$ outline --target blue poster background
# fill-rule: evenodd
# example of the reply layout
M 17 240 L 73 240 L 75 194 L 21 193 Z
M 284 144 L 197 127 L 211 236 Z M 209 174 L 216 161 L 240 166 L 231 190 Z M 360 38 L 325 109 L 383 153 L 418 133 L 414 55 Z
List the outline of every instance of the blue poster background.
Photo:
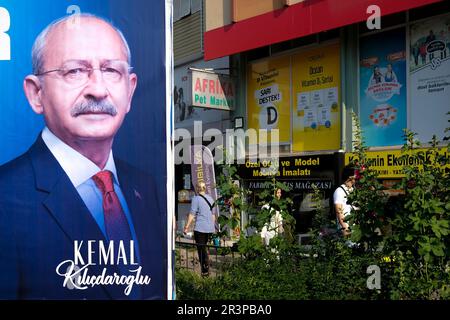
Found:
M 153 174 L 157 186 L 164 186 L 160 189 L 165 190 L 166 180 L 166 153 L 153 150 L 165 150 L 165 133 L 166 129 L 165 110 L 165 16 L 164 1 L 92 0 L 70 0 L 56 1 L 52 0 L 26 1 L 0 0 L 0 6 L 6 9 L 10 16 L 10 27 L 7 33 L 11 43 L 11 60 L 0 60 L 0 165 L 25 152 L 34 141 L 44 126 L 43 117 L 34 113 L 28 103 L 23 90 L 23 78 L 32 72 L 31 61 L 31 49 L 36 36 L 52 21 L 67 14 L 68 6 L 77 5 L 84 12 L 88 12 L 108 19 L 123 32 L 130 46 L 134 71 L 138 76 L 138 85 L 133 99 L 131 111 L 127 116 L 115 139 L 113 148 L 115 157 L 122 159 L 140 169 Z M 165 192 L 160 195 L 160 207 L 166 212 Z
M 404 29 L 398 29 L 380 33 L 370 36 L 364 37 L 360 39 L 360 123 L 367 146 L 390 146 L 403 144 L 403 128 L 407 128 L 406 87 L 405 33 Z M 392 65 L 393 72 L 388 78 L 386 75 L 388 64 Z M 378 77 L 374 76 L 377 67 L 380 72 Z

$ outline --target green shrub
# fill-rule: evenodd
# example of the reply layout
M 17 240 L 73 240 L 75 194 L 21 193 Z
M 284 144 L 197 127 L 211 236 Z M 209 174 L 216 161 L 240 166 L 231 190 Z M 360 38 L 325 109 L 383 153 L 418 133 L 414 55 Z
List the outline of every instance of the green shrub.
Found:
M 405 176 L 402 180 L 400 187 L 404 192 L 401 209 L 392 220 L 392 235 L 387 241 L 385 252 L 395 258 L 392 273 L 392 299 L 448 299 L 450 295 L 449 285 L 450 281 L 449 259 L 450 253 L 450 180 L 449 174 L 446 168 L 449 164 L 448 149 L 446 154 L 438 147 L 439 142 L 434 136 L 426 153 L 415 150 L 420 146 L 413 132 L 405 130 L 405 144 L 402 149 L 403 153 L 402 158 L 413 164 L 404 167 Z
M 431 146 L 425 154 L 418 153 L 416 149 L 419 145 L 412 132 L 406 131 L 405 137 L 404 156 L 412 160 L 413 165 L 406 165 L 404 169 L 405 177 L 399 186 L 405 194 L 388 203 L 390 215 L 385 214 L 387 203 L 376 174 L 366 160 L 366 149 L 358 126 L 355 146 L 358 162 L 354 163 L 359 174 L 354 194 L 349 197 L 360 209 L 352 211 L 350 218 L 353 245 L 338 236 L 321 232 L 323 226 L 331 226 L 321 205 L 316 206 L 316 215 L 310 248 L 300 247 L 285 237 L 274 237 L 268 247 L 264 246 L 259 235 L 239 239 L 238 247 L 244 258 L 224 267 L 221 274 L 214 278 L 202 278 L 190 271 L 178 269 L 176 273 L 177 297 L 181 299 L 245 299 L 322 299 L 333 300 L 354 299 L 450 299 L 450 174 L 448 170 L 450 163 L 450 143 L 445 154 L 434 136 L 431 142 Z M 367 289 L 368 276 L 367 271 L 370 265 L 377 265 L 381 271 L 381 288 L 377 290 Z M 244 193 L 234 187 L 231 177 L 235 172 L 228 167 L 230 174 L 222 179 L 223 193 L 227 197 Z M 258 228 L 265 224 L 270 214 L 260 209 L 256 221 Z M 315 188 L 315 201 L 320 204 L 322 194 Z M 384 234 L 379 234 L 389 223 L 392 231 Z M 242 200 L 235 204 L 237 208 L 244 209 Z
M 213 286 L 214 282 L 213 278 L 203 278 L 196 273 L 192 271 L 185 269 L 181 269 L 177 268 L 175 273 L 176 293 L 176 298 L 180 300 L 207 300 L 211 298 L 209 292 Z
M 318 299 L 336 300 L 349 299 L 371 299 L 379 297 L 380 293 L 367 289 L 366 283 L 368 275 L 366 273 L 367 267 L 374 262 L 370 256 L 360 255 L 353 256 L 352 250 L 339 240 L 334 240 L 326 245 L 332 247 L 326 251 L 338 253 L 332 256 L 316 255 L 312 251 L 307 253 L 299 247 L 292 246 L 290 251 L 281 251 L 276 254 L 270 254 L 270 250 L 262 256 L 238 261 L 226 267 L 223 273 L 215 278 L 202 278 L 190 271 L 183 270 L 177 271 L 176 279 L 177 289 L 177 298 L 184 299 L 261 300 L 268 299 L 295 300 Z
M 384 229 L 386 223 L 385 214 L 385 208 L 387 200 L 387 196 L 383 193 L 384 187 L 378 180 L 378 172 L 372 169 L 366 153 L 367 149 L 360 126 L 358 118 L 354 113 L 353 118 L 356 128 L 354 136 L 353 146 L 356 160 L 353 164 L 356 174 L 356 178 L 354 190 L 348 197 L 348 201 L 352 203 L 353 208 L 349 220 L 349 224 L 351 228 L 351 237 L 352 241 L 363 244 L 365 249 L 369 251 L 377 250 L 383 241 L 383 235 L 381 231 Z

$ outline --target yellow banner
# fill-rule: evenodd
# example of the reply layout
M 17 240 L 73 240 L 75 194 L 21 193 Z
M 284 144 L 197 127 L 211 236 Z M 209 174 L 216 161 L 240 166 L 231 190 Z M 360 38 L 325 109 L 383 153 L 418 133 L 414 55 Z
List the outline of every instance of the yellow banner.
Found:
M 422 160 L 420 160 L 415 162 L 413 158 L 408 156 L 404 159 L 399 158 L 402 154 L 400 150 L 392 150 L 390 151 L 368 151 L 367 153 L 368 161 L 370 168 L 377 171 L 379 175 L 379 178 L 400 178 L 404 177 L 402 170 L 405 165 L 410 165 L 417 166 L 420 171 Z M 353 161 L 351 160 L 357 159 L 356 155 L 352 153 L 345 153 L 345 166 Z M 422 156 L 423 160 L 429 157 L 428 149 L 422 148 L 415 151 Z M 448 159 L 449 155 L 446 148 L 440 149 L 440 154 L 445 155 Z M 449 164 L 441 169 L 449 170 L 450 168 Z
M 279 138 L 281 143 L 286 143 L 290 142 L 290 57 L 279 57 L 248 64 L 247 95 L 248 117 L 248 127 L 255 129 L 265 129 L 270 130 L 275 129 L 279 129 Z M 267 141 L 270 141 L 270 134 Z
M 339 101 L 340 81 L 340 65 L 339 44 L 311 50 L 297 54 L 293 56 L 292 78 L 293 84 L 293 151 L 303 151 L 336 150 L 340 148 L 340 105 Z

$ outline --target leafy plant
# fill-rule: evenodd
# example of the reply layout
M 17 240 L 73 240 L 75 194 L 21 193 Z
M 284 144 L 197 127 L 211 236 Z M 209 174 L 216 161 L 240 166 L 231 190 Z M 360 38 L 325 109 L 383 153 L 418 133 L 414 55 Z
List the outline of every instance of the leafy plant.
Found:
M 241 213 L 247 210 L 246 199 L 250 192 L 242 187 L 242 180 L 237 173 L 237 167 L 233 164 L 224 163 L 219 165 L 219 171 L 220 173 L 217 178 L 216 186 L 219 192 L 220 196 L 218 200 L 219 208 L 221 213 L 218 218 L 220 229 L 216 236 L 222 238 L 226 238 L 231 234 L 235 240 L 239 240 L 241 234 L 240 225 Z
M 283 224 L 283 231 L 282 235 L 285 240 L 291 243 L 294 241 L 295 220 L 291 213 L 292 201 L 288 196 L 282 196 L 279 200 L 276 196 L 276 190 L 281 189 L 284 194 L 288 194 L 290 190 L 286 184 L 276 180 L 274 177 L 271 180 L 270 188 L 264 190 L 257 194 L 259 200 L 257 204 L 250 208 L 250 212 L 253 218 L 249 225 L 255 228 L 260 232 L 264 226 L 268 226 L 268 231 L 273 231 L 270 227 L 270 220 L 277 210 L 281 215 L 283 219 L 282 226 Z M 275 238 L 274 241 L 278 241 Z
M 405 175 L 399 186 L 404 192 L 402 196 L 387 200 L 375 171 L 371 169 L 358 120 L 354 117 L 357 129 L 355 133 L 354 149 L 357 161 L 353 163 L 357 179 L 355 190 L 348 198 L 356 209 L 352 211 L 349 221 L 352 229 L 351 240 L 364 246 L 349 247 L 346 239 L 322 232 L 325 226 L 332 226 L 322 205 L 323 194 L 315 187 L 313 199 L 316 204 L 311 243 L 309 247 L 297 245 L 284 237 L 272 238 L 269 249 L 262 243 L 259 233 L 248 238 L 240 237 L 238 248 L 245 258 L 224 267 L 222 274 L 215 278 L 203 279 L 189 271 L 177 270 L 177 288 L 178 298 L 185 299 L 328 299 L 332 300 L 353 299 L 450 299 L 450 223 L 449 219 L 450 211 L 450 143 L 443 149 L 435 136 L 426 152 L 417 152 L 420 145 L 411 131 L 405 131 L 405 144 L 402 149 Z M 254 226 L 260 230 L 270 219 L 270 209 L 261 209 L 262 203 L 282 209 L 284 221 L 289 222 L 289 200 L 280 201 L 274 197 L 274 191 L 279 187 L 286 191 L 286 187 L 273 179 L 271 188 L 260 195 L 261 202 L 252 207 L 244 201 L 246 193 L 235 182 L 237 178 L 234 166 L 225 166 L 219 179 L 222 204 L 229 210 L 231 204 L 239 210 L 255 213 Z M 382 273 L 380 290 L 368 290 L 367 285 L 367 268 L 371 265 L 379 266 Z M 392 231 L 384 234 L 380 233 L 390 223 Z M 242 201 L 232 201 L 238 198 Z
M 312 222 L 312 228 L 311 233 L 315 234 L 319 233 L 321 235 L 325 235 L 331 232 L 336 230 L 335 220 L 330 220 L 328 209 L 323 206 L 323 200 L 325 197 L 324 191 L 320 189 L 313 182 L 312 187 L 313 191 L 312 198 L 312 202 L 314 206 L 314 214 Z
M 349 222 L 351 229 L 351 240 L 357 243 L 363 244 L 366 250 L 373 251 L 377 249 L 383 240 L 383 236 L 381 230 L 383 230 L 386 223 L 385 214 L 385 207 L 387 200 L 387 196 L 383 193 L 384 187 L 378 180 L 378 173 L 371 168 L 371 164 L 367 156 L 367 149 L 359 122 L 358 117 L 353 113 L 353 119 L 356 128 L 354 134 L 353 148 L 356 156 L 353 164 L 355 171 L 356 180 L 353 192 L 348 196 L 348 201 L 353 204 Z
M 419 141 L 415 138 L 416 134 L 409 130 L 405 130 L 405 143 L 402 149 L 401 161 L 407 163 L 403 169 L 405 176 L 399 185 L 404 192 L 403 208 L 392 221 L 393 234 L 388 243 L 389 254 L 396 257 L 396 266 L 393 277 L 398 283 L 398 287 L 393 290 L 393 297 L 398 298 L 421 298 L 432 299 L 450 296 L 448 284 L 450 280 L 449 266 L 450 242 L 450 179 L 448 171 L 449 159 L 448 154 L 450 143 L 445 149 L 439 147 L 439 142 L 435 135 L 430 142 L 430 148 L 425 152 L 416 150 L 421 146 Z
M 367 289 L 366 283 L 367 277 L 366 270 L 368 265 L 373 264 L 373 260 L 369 255 L 353 256 L 351 249 L 345 246 L 341 240 L 333 242 L 335 256 L 307 256 L 297 245 L 291 245 L 289 250 L 281 251 L 276 255 L 270 254 L 268 249 L 256 258 L 239 260 L 223 268 L 224 272 L 215 278 L 203 279 L 191 271 L 178 270 L 176 276 L 177 297 L 181 299 L 244 300 L 315 299 L 340 300 L 349 299 L 374 299 L 380 296 L 378 292 Z

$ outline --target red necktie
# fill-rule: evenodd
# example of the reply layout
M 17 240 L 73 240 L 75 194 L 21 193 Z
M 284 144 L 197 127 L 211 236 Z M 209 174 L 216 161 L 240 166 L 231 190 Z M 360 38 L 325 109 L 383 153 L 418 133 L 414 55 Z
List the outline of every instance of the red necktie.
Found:
M 118 245 L 120 240 L 123 240 L 124 246 L 129 246 L 130 240 L 132 240 L 131 234 L 128 222 L 125 215 L 117 195 L 114 190 L 112 172 L 106 170 L 98 172 L 95 176 L 92 177 L 96 185 L 102 193 L 103 201 L 104 218 L 105 224 L 106 234 L 109 241 L 114 240 L 115 245 Z

